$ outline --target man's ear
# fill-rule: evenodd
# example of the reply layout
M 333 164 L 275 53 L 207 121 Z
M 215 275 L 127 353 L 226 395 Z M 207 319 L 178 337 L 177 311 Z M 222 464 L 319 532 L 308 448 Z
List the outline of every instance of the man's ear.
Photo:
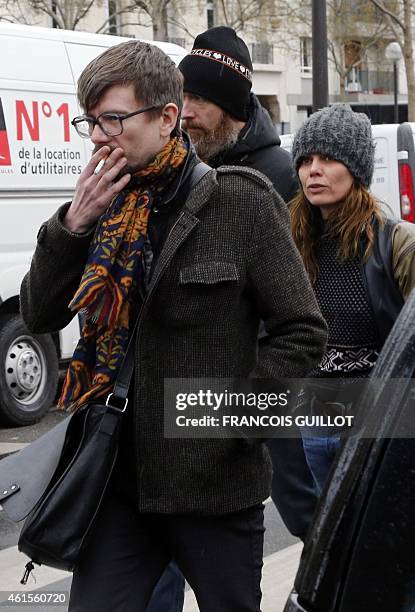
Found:
M 160 135 L 163 137 L 169 137 L 176 126 L 179 112 L 177 106 L 173 103 L 169 103 L 164 106 L 161 112 L 160 123 Z

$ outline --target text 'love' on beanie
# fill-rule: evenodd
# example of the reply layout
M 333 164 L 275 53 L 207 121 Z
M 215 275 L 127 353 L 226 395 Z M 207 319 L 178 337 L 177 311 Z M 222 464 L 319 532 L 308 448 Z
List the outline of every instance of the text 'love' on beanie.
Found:
M 184 77 L 184 92 L 198 95 L 216 104 L 237 119 L 244 121 L 248 119 L 249 96 L 252 85 L 252 73 L 253 69 L 248 47 L 232 28 L 222 26 L 211 28 L 196 37 L 191 53 L 182 60 L 179 67 Z

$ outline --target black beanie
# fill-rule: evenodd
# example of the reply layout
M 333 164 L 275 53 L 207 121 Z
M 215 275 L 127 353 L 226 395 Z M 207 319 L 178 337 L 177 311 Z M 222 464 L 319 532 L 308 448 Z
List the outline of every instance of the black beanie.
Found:
M 196 37 L 191 53 L 182 60 L 179 67 L 184 77 L 184 91 L 195 94 L 212 101 L 237 119 L 244 121 L 248 119 L 249 96 L 252 85 L 252 73 L 253 69 L 248 47 L 231 27 L 220 26 L 209 29 Z

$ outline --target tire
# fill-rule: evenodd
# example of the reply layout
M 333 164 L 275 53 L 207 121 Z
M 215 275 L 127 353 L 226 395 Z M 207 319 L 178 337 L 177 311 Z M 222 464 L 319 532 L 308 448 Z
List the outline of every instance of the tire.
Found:
M 56 348 L 51 336 L 46 334 L 38 335 L 30 333 L 19 314 L 9 314 L 0 316 L 0 419 L 3 424 L 18 426 L 34 424 L 40 420 L 54 403 L 59 378 L 58 359 Z

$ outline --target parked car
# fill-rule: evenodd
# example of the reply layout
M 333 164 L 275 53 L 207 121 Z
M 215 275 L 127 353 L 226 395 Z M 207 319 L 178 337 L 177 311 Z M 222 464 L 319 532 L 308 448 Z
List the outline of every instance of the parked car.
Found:
M 320 501 L 312 528 L 306 541 L 294 587 L 283 612 L 415 612 L 415 606 L 415 390 L 413 378 L 415 367 L 415 291 L 413 291 L 402 311 L 382 351 L 371 377 L 373 383 L 362 397 L 358 409 L 363 417 L 363 429 L 345 442 Z
M 396 217 L 411 222 L 415 222 L 415 197 L 414 193 L 415 177 L 415 154 L 414 143 L 415 123 L 406 123 L 399 124 L 384 124 L 372 126 L 372 133 L 376 147 L 375 154 L 375 168 L 370 189 L 378 199 L 386 204 L 387 212 Z M 293 134 L 281 135 L 281 146 L 291 152 Z

